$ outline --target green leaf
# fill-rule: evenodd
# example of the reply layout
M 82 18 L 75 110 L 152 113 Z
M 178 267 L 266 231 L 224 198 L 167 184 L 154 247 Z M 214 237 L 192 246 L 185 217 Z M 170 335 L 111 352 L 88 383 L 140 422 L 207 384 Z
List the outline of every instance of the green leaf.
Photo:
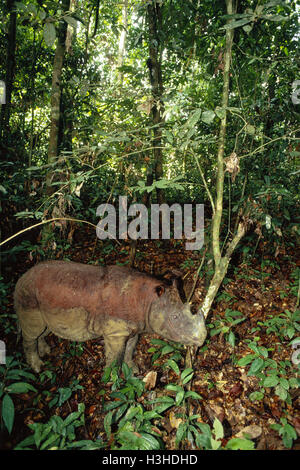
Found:
M 202 399 L 201 394 L 200 396 L 197 392 L 191 391 L 187 391 L 185 395 L 185 398 L 191 398 L 198 399 Z
M 111 434 L 111 428 L 113 413 L 112 411 L 108 413 L 105 416 L 103 423 L 105 432 L 106 432 L 108 439 L 110 438 Z
M 218 106 L 215 109 L 215 114 L 220 118 L 218 119 L 223 119 L 225 117 L 226 113 L 226 109 Z
M 243 26 L 249 23 L 250 23 L 250 19 L 243 19 L 235 21 L 234 21 L 225 25 L 220 29 L 233 29 L 238 27 Z
M 286 378 L 282 377 L 279 379 L 280 385 L 280 386 L 286 390 L 289 390 L 289 382 Z
M 174 349 L 172 346 L 168 345 L 167 345 L 163 347 L 161 351 L 161 355 L 165 355 L 175 350 Z
M 184 390 L 179 391 L 176 395 L 175 402 L 177 406 L 179 406 L 183 400 L 184 398 L 185 393 Z
M 182 384 L 185 384 L 190 381 L 194 373 L 193 369 L 192 368 L 188 368 L 184 370 L 181 375 Z
M 184 436 L 187 430 L 188 425 L 187 424 L 186 422 L 181 422 L 179 425 L 176 433 L 176 437 L 175 442 L 178 447 L 179 442 L 180 443 Z
M 46 12 L 42 10 L 40 10 L 38 14 L 38 15 L 40 19 L 41 20 L 43 21 L 46 17 Z
M 263 382 L 264 387 L 273 387 L 277 386 L 279 382 L 279 378 L 276 376 L 269 376 L 265 378 Z
M 21 10 L 25 12 L 27 11 L 27 6 L 25 5 L 21 2 L 14 2 L 16 7 L 20 10 Z
M 213 427 L 215 434 L 215 438 L 218 440 L 223 438 L 224 436 L 224 432 L 222 424 L 219 420 L 218 418 L 215 418 L 213 425 Z
M 72 394 L 72 392 L 71 388 L 60 388 L 58 389 L 59 397 L 58 406 L 60 406 L 70 398 Z
M 228 336 L 228 342 L 233 348 L 235 345 L 235 336 L 233 332 L 231 330 Z
M 141 441 L 139 449 L 142 450 L 158 450 L 162 447 L 161 446 L 159 442 L 155 437 L 150 434 L 142 432 L 141 435 Z
M 36 16 L 37 16 L 37 9 L 35 5 L 33 4 L 29 4 L 28 3 L 27 8 L 28 11 Z
M 252 401 L 258 401 L 263 399 L 264 395 L 264 393 L 259 391 L 254 391 L 256 392 L 252 392 L 249 396 L 249 399 Z
M 237 365 L 241 367 L 243 367 L 247 365 L 251 362 L 252 362 L 256 355 L 252 354 L 248 354 L 250 355 L 245 356 L 238 360 Z
M 207 450 L 211 450 L 212 449 L 211 440 L 211 435 L 204 434 L 198 433 L 198 435 L 196 437 L 196 442 L 197 446 L 201 449 L 202 447 Z
M 258 346 L 258 350 L 261 355 L 266 358 L 268 357 L 268 352 L 267 348 L 266 348 L 262 346 Z
M 14 404 L 11 398 L 8 394 L 5 394 L 2 401 L 2 418 L 5 425 L 10 435 L 10 433 L 11 433 L 14 421 Z
M 71 26 L 75 29 L 77 28 L 77 20 L 71 16 L 70 15 L 66 15 L 62 17 L 64 18 L 63 19 Z
M 243 25 L 243 30 L 248 34 L 252 31 L 253 27 L 252 25 L 248 24 L 244 26 Z M 255 61 L 253 60 L 252 60 L 253 62 Z
M 195 126 L 195 125 L 198 121 L 199 120 L 202 113 L 202 109 L 198 108 L 199 109 L 196 109 L 185 124 L 184 127 L 186 128 L 190 128 Z
M 220 448 L 221 444 L 221 441 L 217 440 L 213 438 L 211 438 L 211 442 L 212 450 L 216 450 Z
M 227 449 L 234 450 L 253 450 L 255 447 L 254 442 L 250 440 L 239 438 L 233 438 L 226 444 L 225 448 Z
M 248 134 L 253 135 L 254 135 L 256 130 L 254 126 L 249 124 L 247 124 L 245 128 L 245 130 Z
M 78 407 L 78 411 L 73 412 L 68 415 L 64 422 L 65 426 L 68 426 L 69 424 L 77 419 L 82 415 L 83 411 L 82 409 L 79 409 L 79 406 L 83 404 L 79 404 Z
M 45 42 L 48 47 L 52 47 L 55 41 L 56 37 L 56 31 L 54 23 L 46 22 L 43 29 L 43 35 Z
M 252 362 L 252 363 L 247 375 L 254 375 L 258 372 L 264 367 L 265 363 L 263 359 L 259 357 Z
M 10 369 L 7 374 L 7 379 L 12 380 L 17 380 L 21 378 L 22 377 L 24 377 L 31 380 L 36 380 L 36 377 L 32 373 L 24 371 L 21 369 Z
M 286 390 L 280 385 L 278 385 L 275 389 L 275 393 L 280 399 L 284 401 L 287 398 L 288 394 L 287 390 Z
M 173 144 L 173 135 L 170 131 L 166 130 L 165 131 L 166 137 L 168 142 L 171 144 Z
M 23 393 L 27 393 L 28 391 L 32 391 L 37 392 L 37 390 L 30 384 L 23 382 L 17 382 L 7 386 L 7 391 L 10 393 L 17 393 L 15 394 Z
M 201 115 L 201 119 L 203 122 L 207 124 L 211 124 L 215 117 L 215 115 L 214 111 L 210 110 L 206 111 L 204 111 Z
M 31 446 L 35 444 L 34 437 L 35 436 L 31 435 L 27 437 L 19 443 L 17 445 L 14 449 L 15 450 L 27 450 L 31 449 L 30 445 Z
M 52 433 L 49 438 L 41 445 L 40 450 L 50 449 L 51 448 L 55 447 L 54 444 L 58 444 L 60 438 L 59 434 L 55 433 Z
M 178 385 L 173 384 L 169 384 L 164 387 L 168 390 L 176 392 L 176 393 L 182 390 L 182 389 L 183 388 Z
M 262 18 L 268 20 L 276 22 L 283 21 L 287 20 L 287 18 L 281 15 L 263 15 Z
M 180 375 L 180 371 L 178 365 L 173 359 L 169 359 L 167 362 L 167 365 L 178 375 Z

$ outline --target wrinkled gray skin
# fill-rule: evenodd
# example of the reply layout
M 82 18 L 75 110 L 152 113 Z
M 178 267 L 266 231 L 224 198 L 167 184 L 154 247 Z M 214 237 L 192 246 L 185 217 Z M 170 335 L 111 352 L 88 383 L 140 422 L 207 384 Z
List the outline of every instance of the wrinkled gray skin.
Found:
M 21 277 L 16 286 L 14 296 L 15 308 L 22 332 L 24 351 L 28 364 L 38 373 L 43 363 L 40 358 L 49 353 L 50 349 L 44 338 L 50 331 L 60 337 L 77 341 L 85 341 L 103 336 L 105 345 L 106 366 L 110 365 L 113 361 L 125 362 L 137 372 L 132 356 L 140 333 L 156 333 L 164 338 L 188 345 L 202 346 L 207 334 L 203 315 L 192 315 L 188 304 L 182 304 L 176 285 L 169 286 L 150 276 L 128 268 L 119 266 L 102 267 L 62 261 L 49 261 L 34 266 Z

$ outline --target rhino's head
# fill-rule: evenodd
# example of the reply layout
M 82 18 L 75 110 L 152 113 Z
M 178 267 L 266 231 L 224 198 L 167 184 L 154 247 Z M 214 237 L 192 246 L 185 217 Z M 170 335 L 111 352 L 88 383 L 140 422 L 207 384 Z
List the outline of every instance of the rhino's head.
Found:
M 189 345 L 194 345 L 201 346 L 205 341 L 207 334 L 203 314 L 192 315 L 189 304 L 181 301 L 177 287 L 173 284 L 171 287 L 160 286 L 156 288 L 157 298 L 152 302 L 148 320 L 150 329 L 156 333 L 167 339 Z

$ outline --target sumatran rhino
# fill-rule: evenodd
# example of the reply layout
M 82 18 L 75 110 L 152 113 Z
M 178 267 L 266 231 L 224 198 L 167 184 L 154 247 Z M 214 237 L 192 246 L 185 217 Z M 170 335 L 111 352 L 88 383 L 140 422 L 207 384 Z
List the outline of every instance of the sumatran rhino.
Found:
M 102 267 L 62 261 L 49 261 L 38 264 L 25 273 L 17 283 L 14 295 L 15 308 L 22 332 L 24 350 L 27 362 L 38 373 L 43 363 L 40 358 L 51 351 L 44 338 L 50 331 L 62 338 L 79 341 L 84 341 L 104 336 L 106 365 L 110 365 L 115 360 L 119 363 L 123 361 L 136 370 L 132 358 L 133 352 L 137 342 L 139 333 L 156 333 L 167 339 L 190 345 L 202 346 L 207 335 L 203 315 L 191 315 L 189 304 L 182 304 L 177 287 L 174 284 L 170 286 L 155 278 L 126 267 L 118 266 Z

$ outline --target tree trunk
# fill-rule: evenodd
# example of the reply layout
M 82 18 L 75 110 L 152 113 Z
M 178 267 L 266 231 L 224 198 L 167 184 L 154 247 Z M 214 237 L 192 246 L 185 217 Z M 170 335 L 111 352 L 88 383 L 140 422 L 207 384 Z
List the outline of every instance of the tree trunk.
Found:
M 162 132 L 161 127 L 163 120 L 163 104 L 162 99 L 163 89 L 161 65 L 161 59 L 162 49 L 160 36 L 162 29 L 162 18 L 160 2 L 155 0 L 148 4 L 148 8 L 149 48 L 149 57 L 147 64 L 149 69 L 150 81 L 152 89 L 153 106 L 152 107 L 152 118 L 154 126 L 153 133 L 153 145 L 154 149 L 153 153 L 154 157 L 154 173 L 156 181 L 157 181 L 163 177 L 163 169 L 161 145 Z M 157 202 L 160 204 L 164 202 L 163 191 L 157 187 Z
M 120 34 L 119 42 L 118 57 L 118 66 L 119 68 L 123 66 L 124 65 L 124 61 L 126 46 L 126 41 L 128 22 L 128 0 L 124 0 L 124 2 L 122 8 L 122 28 Z M 119 70 L 119 81 L 121 85 L 123 82 L 123 72 Z
M 16 19 L 17 15 L 15 10 L 14 12 L 14 0 L 7 0 L 6 4 L 6 8 L 9 15 L 9 21 L 7 39 L 6 73 L 5 79 L 6 91 L 6 104 L 1 106 L 1 127 L 0 136 L 2 141 L 6 142 L 9 135 L 9 127 L 11 108 L 11 100 L 14 77 L 15 67 L 16 36 Z
M 51 164 L 55 162 L 58 156 L 59 138 L 60 105 L 61 95 L 61 77 L 65 52 L 65 44 L 67 28 L 67 23 L 61 19 L 58 30 L 57 44 L 54 58 L 52 80 L 51 104 L 50 134 L 48 152 L 48 163 Z M 62 0 L 61 5 L 63 12 L 69 11 L 70 6 L 70 0 Z M 52 172 L 50 171 L 47 177 L 47 189 L 49 194 L 51 194 L 51 190 Z
M 227 114 L 227 110 L 229 98 L 230 67 L 232 55 L 232 46 L 234 33 L 234 29 L 226 29 L 226 41 L 224 59 L 224 76 L 222 100 L 222 106 L 225 114 L 221 120 L 219 135 L 217 159 L 217 173 L 216 196 L 214 205 L 215 209 L 212 224 L 212 246 L 215 268 L 214 274 L 210 282 L 206 296 L 202 305 L 198 313 L 202 312 L 205 318 L 206 318 L 221 284 L 226 274 L 232 254 L 237 245 L 246 232 L 246 227 L 244 222 L 240 222 L 236 233 L 228 247 L 224 256 L 222 257 L 220 245 L 220 230 L 222 218 L 223 206 L 224 170 L 224 157 L 226 136 Z M 228 15 L 235 13 L 233 6 L 233 0 L 226 0 L 227 10 Z

